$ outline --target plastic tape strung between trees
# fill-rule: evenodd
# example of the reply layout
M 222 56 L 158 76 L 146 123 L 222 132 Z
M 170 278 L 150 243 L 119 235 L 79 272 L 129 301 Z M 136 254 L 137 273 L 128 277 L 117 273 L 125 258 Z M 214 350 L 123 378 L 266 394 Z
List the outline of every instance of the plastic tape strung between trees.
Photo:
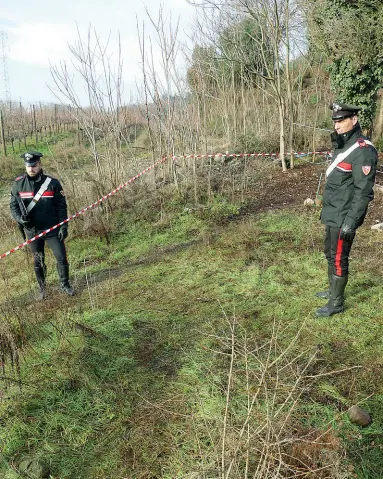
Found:
M 0 255 L 0 260 L 19 250 L 20 250 L 37 239 L 38 239 L 44 236 L 48 233 L 58 228 L 64 224 L 77 217 L 81 215 L 87 211 L 94 208 L 99 205 L 105 200 L 113 196 L 118 192 L 154 168 L 167 160 L 166 155 L 160 160 L 149 167 L 142 171 L 132 178 L 109 193 L 105 195 L 100 198 L 94 203 L 74 214 L 69 217 L 63 221 L 53 226 L 32 238 L 28 240 L 14 248 Z
M 0 260 L 19 250 L 20 250 L 37 239 L 58 228 L 64 224 L 77 217 L 89 210 L 94 208 L 100 204 L 105 200 L 113 196 L 118 192 L 157 166 L 163 163 L 168 159 L 165 155 L 161 159 L 109 193 L 101 197 L 95 202 L 59 223 L 46 230 L 12 249 L 0 255 Z M 218 153 L 220 154 L 189 155 L 173 156 L 172 159 L 174 161 L 178 159 L 192 159 L 224 157 L 226 158 L 261 157 L 278 157 L 280 153 L 252 153 L 228 154 Z M 318 151 L 316 152 L 293 152 L 294 156 L 322 155 L 328 156 L 332 153 L 329 151 Z M 286 156 L 290 156 L 289 152 Z
M 198 159 L 203 158 L 217 158 L 224 157 L 228 158 L 241 157 L 279 157 L 279 153 L 249 153 L 229 154 L 220 153 L 216 154 L 194 155 L 188 155 L 172 156 L 173 160 L 180 159 L 190 159 L 194 158 Z M 328 155 L 332 153 L 329 151 L 316 151 L 312 152 L 293 152 L 293 156 L 298 156 L 319 155 Z M 287 157 L 291 155 L 291 153 L 286 153 L 285 156 Z
M 48 233 L 58 228 L 64 224 L 101 204 L 105 200 L 113 196 L 119 191 L 162 163 L 164 163 L 167 159 L 166 155 L 158 161 L 135 176 L 106 195 L 103 196 L 95 202 L 59 223 L 46 230 L 12 249 L 0 255 L 0 260 L 19 250 L 23 249 L 26 246 L 36 240 L 44 236 Z M 172 156 L 173 161 L 178 159 L 197 158 L 233 157 L 263 157 L 267 156 L 272 157 L 277 157 L 279 153 L 253 153 L 249 154 L 245 153 L 239 154 L 218 154 L 196 155 Z M 304 152 L 300 153 L 294 153 L 294 155 L 325 154 L 326 155 L 330 152 Z

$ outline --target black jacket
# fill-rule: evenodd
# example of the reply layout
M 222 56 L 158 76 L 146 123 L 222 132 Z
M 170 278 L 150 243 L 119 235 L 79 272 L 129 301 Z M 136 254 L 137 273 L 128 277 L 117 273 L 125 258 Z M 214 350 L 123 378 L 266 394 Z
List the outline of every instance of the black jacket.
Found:
M 27 216 L 32 226 L 25 228 L 36 235 L 49 228 L 63 221 L 67 218 L 67 205 L 61 183 L 53 177 L 46 191 Z M 47 177 L 41 169 L 39 176 L 35 178 L 30 177 L 26 174 L 16 178 L 11 191 L 10 209 L 13 217 L 20 224 L 22 213 L 19 202 L 23 202 L 26 208 L 27 208 L 32 199 L 39 190 L 41 186 Z M 58 228 L 49 233 L 49 236 L 57 235 Z
M 333 227 L 341 227 L 343 223 L 348 225 L 354 230 L 363 224 L 369 202 L 374 198 L 373 188 L 375 181 L 376 167 L 378 158 L 376 149 L 364 142 L 367 138 L 362 135 L 362 132 L 358 123 L 350 132 L 340 135 L 338 139 L 341 140 L 342 146 L 338 145 L 334 150 L 333 161 L 335 161 L 338 155 L 344 152 L 358 142 L 358 147 L 353 151 L 342 161 L 337 166 L 329 175 L 325 185 L 323 199 L 323 206 L 321 214 L 321 220 L 325 225 Z

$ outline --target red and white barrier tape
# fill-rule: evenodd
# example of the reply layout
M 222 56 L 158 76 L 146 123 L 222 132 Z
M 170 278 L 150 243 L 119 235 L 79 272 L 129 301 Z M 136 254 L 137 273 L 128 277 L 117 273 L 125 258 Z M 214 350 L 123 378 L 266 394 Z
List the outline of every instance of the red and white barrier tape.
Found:
M 194 158 L 198 159 L 203 158 L 230 157 L 278 157 L 280 153 L 255 153 L 247 154 L 249 153 L 232 154 L 216 153 L 218 154 L 194 155 L 188 155 L 172 156 L 173 160 L 180 159 L 190 159 Z M 327 155 L 331 153 L 330 151 L 315 151 L 313 152 L 293 152 L 294 156 L 305 155 Z M 286 153 L 285 156 L 290 156 L 290 153 Z
M 139 173 L 135 176 L 106 195 L 105 195 L 100 198 L 94 203 L 74 214 L 69 217 L 63 221 L 49 228 L 41 233 L 10 250 L 0 255 L 0 260 L 21 249 L 35 240 L 44 236 L 48 233 L 58 228 L 64 224 L 77 217 L 89 210 L 97 206 L 107 199 L 114 195 L 119 191 L 135 181 L 146 173 L 153 169 L 160 164 L 165 162 L 167 159 L 166 155 L 163 158 L 144 170 Z
M 163 158 L 133 177 L 117 188 L 106 195 L 105 195 L 92 204 L 78 212 L 70 216 L 61 223 L 57 224 L 10 250 L 0 255 L 0 260 L 9 255 L 23 248 L 30 243 L 52 231 L 89 210 L 99 205 L 100 203 L 114 195 L 119 191 L 127 186 L 127 185 L 132 183 L 146 173 L 167 160 L 166 155 Z M 173 156 L 172 159 L 174 161 L 178 159 L 192 159 L 224 157 L 231 157 L 278 157 L 280 153 L 251 153 L 229 154 L 220 153 L 216 154 L 194 155 L 187 155 Z M 328 155 L 332 153 L 329 151 L 315 151 L 313 152 L 293 152 L 294 156 L 305 155 Z M 286 153 L 286 157 L 290 155 L 290 153 Z

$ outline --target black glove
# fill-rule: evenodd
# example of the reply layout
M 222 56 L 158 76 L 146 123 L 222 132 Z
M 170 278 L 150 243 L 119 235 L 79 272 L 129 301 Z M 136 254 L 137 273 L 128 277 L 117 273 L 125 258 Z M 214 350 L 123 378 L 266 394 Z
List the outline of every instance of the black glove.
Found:
M 32 226 L 31 222 L 28 216 L 26 215 L 22 215 L 19 221 L 19 224 L 27 228 Z
M 351 228 L 352 227 L 346 224 L 343 224 L 340 231 L 340 238 L 341 240 L 352 241 L 355 235 L 355 230 Z
M 58 237 L 60 241 L 64 241 L 67 238 L 68 234 L 68 226 L 65 224 L 61 226 L 58 231 Z

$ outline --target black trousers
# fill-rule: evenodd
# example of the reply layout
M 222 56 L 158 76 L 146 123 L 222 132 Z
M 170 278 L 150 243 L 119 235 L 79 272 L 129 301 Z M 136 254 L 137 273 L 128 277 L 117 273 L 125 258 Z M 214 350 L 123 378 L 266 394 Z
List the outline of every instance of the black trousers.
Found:
M 340 239 L 340 228 L 326 226 L 326 232 L 324 244 L 324 252 L 330 268 L 331 268 L 334 275 L 343 277 L 348 275 L 349 261 L 349 256 L 355 235 L 353 237 L 351 241 Z
M 46 242 L 56 258 L 57 266 L 67 266 L 68 262 L 66 252 L 65 244 L 56 236 L 44 236 L 41 238 L 39 238 L 29 244 L 31 250 L 34 258 L 34 267 L 36 268 L 43 267 L 45 263 L 45 242 Z M 26 235 L 28 239 L 34 238 L 34 234 L 26 230 Z

